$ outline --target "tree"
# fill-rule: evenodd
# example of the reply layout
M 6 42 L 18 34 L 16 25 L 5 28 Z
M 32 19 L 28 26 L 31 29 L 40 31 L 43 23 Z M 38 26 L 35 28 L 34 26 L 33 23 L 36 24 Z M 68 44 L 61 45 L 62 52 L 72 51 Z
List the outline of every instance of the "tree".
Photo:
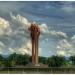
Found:
M 24 55 L 19 54 L 16 60 L 16 65 L 24 65 L 28 64 L 30 60 L 29 61 L 30 56 L 26 54 Z
M 11 67 L 16 65 L 17 54 L 15 53 L 13 54 L 12 54 L 7 58 L 5 60 L 5 66 L 7 67 Z
M 32 56 L 29 57 L 29 62 L 32 62 Z
M 4 63 L 6 67 L 11 67 L 19 65 L 27 65 L 25 64 L 29 63 L 30 59 L 29 61 L 30 56 L 26 54 L 24 55 L 13 53 L 15 54 L 11 54 L 8 58 L 5 59 L 5 63 Z
M 75 56 L 70 56 L 70 58 L 69 59 L 72 65 L 75 65 Z
M 39 57 L 39 62 L 45 64 L 47 64 L 47 58 L 45 57 Z
M 4 57 L 3 59 L 2 55 L 0 55 L 0 67 L 3 66 L 4 66 Z
M 49 57 L 47 61 L 49 67 L 61 67 L 64 63 L 65 62 L 65 58 L 61 56 L 51 56 L 53 57 Z

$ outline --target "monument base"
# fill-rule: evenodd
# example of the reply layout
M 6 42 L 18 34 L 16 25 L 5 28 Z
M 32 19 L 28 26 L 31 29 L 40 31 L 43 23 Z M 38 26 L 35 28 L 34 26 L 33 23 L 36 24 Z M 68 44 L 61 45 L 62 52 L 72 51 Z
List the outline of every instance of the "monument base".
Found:
M 28 64 L 24 67 L 29 68 L 48 68 L 48 65 L 42 64 L 43 63 L 35 64 L 30 63 Z
M 36 66 L 40 66 L 40 64 L 33 64 Z

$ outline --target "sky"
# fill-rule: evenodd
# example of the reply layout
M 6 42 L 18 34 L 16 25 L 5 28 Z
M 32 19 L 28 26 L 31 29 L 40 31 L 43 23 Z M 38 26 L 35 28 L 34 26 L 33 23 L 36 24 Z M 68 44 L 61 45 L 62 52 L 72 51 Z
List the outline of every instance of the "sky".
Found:
M 29 33 L 28 29 L 33 21 L 35 21 L 38 25 L 41 31 L 41 34 L 39 40 L 39 56 L 43 56 L 48 57 L 53 55 L 57 55 L 68 56 L 75 55 L 75 2 L 71 1 L 44 1 L 46 2 L 38 1 L 28 1 L 30 2 L 24 1 L 14 1 L 12 2 L 9 1 L 5 2 L 0 2 L 0 54 L 4 55 L 8 55 L 14 53 L 24 54 L 28 54 L 31 55 L 31 44 L 30 31 Z

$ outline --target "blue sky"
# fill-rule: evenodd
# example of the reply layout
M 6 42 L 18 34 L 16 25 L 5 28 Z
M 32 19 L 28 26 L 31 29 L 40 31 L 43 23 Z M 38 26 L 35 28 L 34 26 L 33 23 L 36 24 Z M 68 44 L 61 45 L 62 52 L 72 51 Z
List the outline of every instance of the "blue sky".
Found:
M 75 42 L 75 2 L 71 1 L 60 1 L 45 1 L 45 2 L 40 1 L 34 2 L 31 1 L 27 2 L 28 1 L 21 2 L 17 1 L 19 2 L 14 1 L 16 2 L 0 2 L 0 23 L 3 23 L 1 24 L 0 25 L 0 53 L 5 55 L 10 54 L 15 52 L 18 53 L 23 53 L 21 54 L 27 53 L 31 53 L 31 46 L 29 34 L 30 34 L 27 29 L 29 25 L 32 21 L 35 21 L 39 26 L 41 30 L 40 42 L 39 49 L 39 55 L 44 56 L 59 55 L 63 55 L 67 56 L 74 55 L 75 53 L 75 46 L 74 48 Z

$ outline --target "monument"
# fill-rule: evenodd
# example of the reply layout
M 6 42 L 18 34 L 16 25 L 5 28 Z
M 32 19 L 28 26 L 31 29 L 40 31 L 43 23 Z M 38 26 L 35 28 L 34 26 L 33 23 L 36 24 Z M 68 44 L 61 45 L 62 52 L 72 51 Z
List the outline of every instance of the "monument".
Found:
M 39 26 L 34 22 L 30 24 L 32 25 L 27 29 L 30 31 L 31 40 L 32 46 L 32 63 L 27 64 L 25 67 L 28 68 L 47 68 L 48 66 L 44 64 L 40 63 L 39 62 L 39 55 L 38 57 L 39 53 L 38 55 L 39 51 L 38 53 L 39 49 L 38 51 L 39 46 L 39 42 L 40 30 Z
M 36 65 L 34 66 L 39 66 L 38 61 L 39 61 L 38 54 L 38 48 L 39 44 L 38 46 L 39 42 L 40 30 L 40 29 L 37 24 L 33 22 L 28 30 L 31 32 L 31 36 L 32 48 L 32 64 Z

